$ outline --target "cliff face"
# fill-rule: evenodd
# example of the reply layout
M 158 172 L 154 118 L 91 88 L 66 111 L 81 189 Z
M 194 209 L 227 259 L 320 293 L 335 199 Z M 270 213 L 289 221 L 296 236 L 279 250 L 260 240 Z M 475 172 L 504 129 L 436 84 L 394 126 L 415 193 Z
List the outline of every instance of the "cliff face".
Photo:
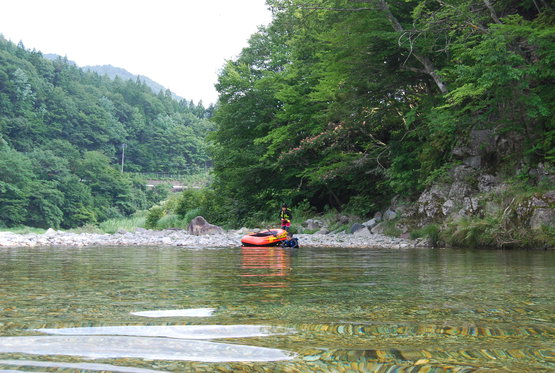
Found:
M 522 157 L 522 148 L 525 140 L 523 136 L 512 134 L 500 136 L 490 129 L 476 129 L 470 132 L 466 144 L 455 148 L 452 155 L 459 162 L 441 179 L 426 189 L 415 202 L 401 207 L 391 206 L 400 210 L 401 217 L 396 226 L 404 232 L 412 231 L 413 236 L 426 235 L 438 245 L 470 247 L 521 248 L 555 248 L 555 175 L 551 165 L 538 164 L 533 167 L 527 166 L 527 160 Z

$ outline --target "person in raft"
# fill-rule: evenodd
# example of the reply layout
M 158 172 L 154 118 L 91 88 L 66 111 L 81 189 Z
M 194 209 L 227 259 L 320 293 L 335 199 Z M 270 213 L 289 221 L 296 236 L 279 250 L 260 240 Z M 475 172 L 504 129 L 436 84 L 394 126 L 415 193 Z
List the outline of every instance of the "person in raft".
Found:
M 291 222 L 292 218 L 292 214 L 290 210 L 288 209 L 286 204 L 283 204 L 281 210 L 279 214 L 279 218 L 281 221 L 281 229 L 285 229 L 288 233 L 290 230 Z
M 287 238 L 285 241 L 283 241 L 281 246 L 285 248 L 299 248 L 298 238 L 294 237 L 293 236 L 291 233 L 288 233 Z

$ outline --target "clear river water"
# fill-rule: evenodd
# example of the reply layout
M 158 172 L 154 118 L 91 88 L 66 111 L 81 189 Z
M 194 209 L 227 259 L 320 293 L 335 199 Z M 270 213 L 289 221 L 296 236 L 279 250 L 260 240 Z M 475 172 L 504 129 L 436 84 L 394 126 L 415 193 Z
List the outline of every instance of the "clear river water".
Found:
M 438 249 L 415 249 L 405 250 L 304 248 L 293 250 L 274 248 L 190 249 L 175 247 L 98 247 L 94 248 L 0 248 L 0 372 L 7 372 L 420 372 L 555 372 L 555 251 L 481 251 Z

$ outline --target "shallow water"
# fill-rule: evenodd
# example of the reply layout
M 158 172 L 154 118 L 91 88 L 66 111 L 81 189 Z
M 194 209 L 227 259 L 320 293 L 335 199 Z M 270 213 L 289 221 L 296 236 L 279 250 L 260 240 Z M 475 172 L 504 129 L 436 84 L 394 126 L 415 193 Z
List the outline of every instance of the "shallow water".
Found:
M 555 372 L 555 252 L 535 251 L 464 251 L 440 249 L 383 250 L 302 248 L 294 251 L 276 248 L 192 249 L 176 248 L 26 248 L 0 249 L 0 371 L 53 372 L 185 372 L 189 371 L 268 372 Z

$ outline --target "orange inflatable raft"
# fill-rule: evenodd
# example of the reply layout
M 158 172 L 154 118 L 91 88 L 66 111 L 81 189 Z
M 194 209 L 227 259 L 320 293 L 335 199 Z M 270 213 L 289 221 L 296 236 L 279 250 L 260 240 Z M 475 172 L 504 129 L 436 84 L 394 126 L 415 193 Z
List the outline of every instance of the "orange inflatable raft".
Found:
M 270 230 L 248 234 L 244 236 L 241 240 L 242 246 L 276 246 L 280 244 L 287 239 L 287 231 L 280 229 L 272 229 Z

